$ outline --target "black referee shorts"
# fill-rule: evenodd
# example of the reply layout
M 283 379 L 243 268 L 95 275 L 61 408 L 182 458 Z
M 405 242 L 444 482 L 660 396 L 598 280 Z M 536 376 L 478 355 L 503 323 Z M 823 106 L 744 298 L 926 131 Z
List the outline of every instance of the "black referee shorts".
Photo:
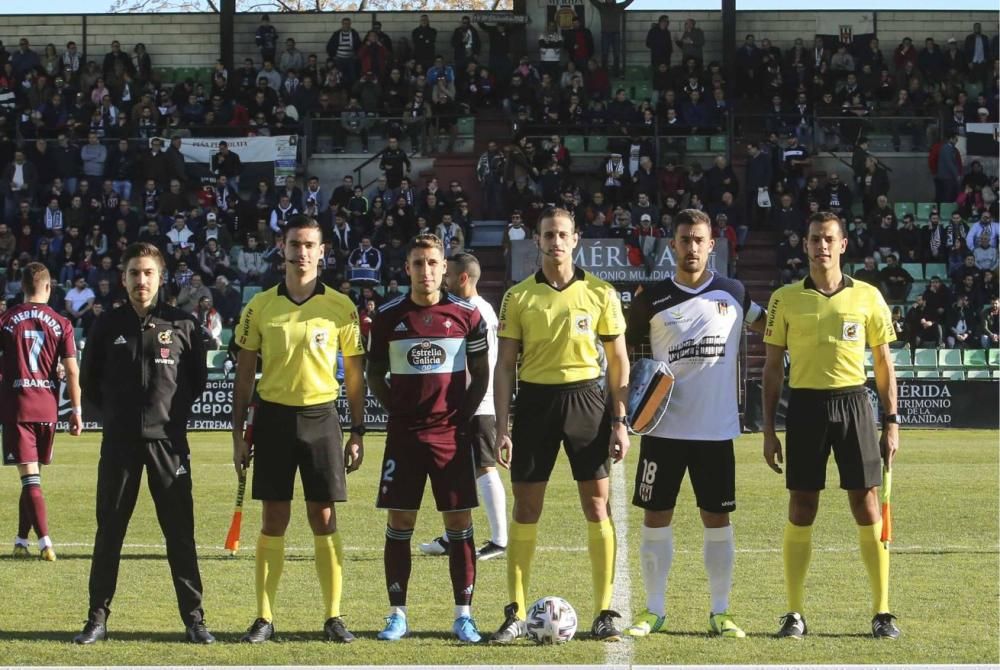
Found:
M 300 471 L 305 499 L 312 502 L 344 502 L 347 496 L 342 434 L 336 404 L 330 403 L 301 407 L 286 406 L 261 400 L 254 421 L 254 458 L 252 496 L 256 500 L 290 501 L 293 497 L 295 473 Z
M 596 379 L 573 384 L 551 385 L 520 383 L 512 429 L 513 454 L 511 465 L 511 478 L 513 482 L 543 482 L 548 481 L 561 445 L 565 448 L 575 481 L 588 481 L 608 478 L 610 470 L 609 448 L 611 435 L 610 415 L 605 392 Z
M 881 456 L 873 411 L 864 387 L 848 387 L 831 390 L 791 389 L 786 420 L 786 452 L 785 457 L 786 487 L 791 490 L 818 491 L 825 488 L 827 462 L 832 449 L 839 471 L 841 488 L 847 490 L 867 489 L 881 484 Z

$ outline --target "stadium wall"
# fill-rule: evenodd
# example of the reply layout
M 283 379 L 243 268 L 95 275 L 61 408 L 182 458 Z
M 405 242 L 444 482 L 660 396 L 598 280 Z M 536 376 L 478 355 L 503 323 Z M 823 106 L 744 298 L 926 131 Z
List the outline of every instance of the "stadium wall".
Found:
M 16 48 L 17 38 L 27 37 L 38 52 L 50 41 L 61 51 L 68 40 L 78 41 L 91 59 L 102 59 L 113 39 L 119 39 L 127 50 L 139 40 L 146 44 L 156 67 L 210 66 L 220 53 L 217 14 L 168 13 L 164 14 L 42 15 L 0 15 L 0 38 L 10 48 Z M 903 37 L 910 36 L 920 48 L 925 37 L 933 37 L 942 45 L 950 36 L 962 41 L 976 21 L 984 24 L 991 35 L 1000 20 L 1000 13 L 983 11 L 885 11 L 875 14 L 883 51 L 887 56 Z M 376 17 L 390 35 L 408 35 L 418 22 L 416 12 L 356 13 L 271 13 L 272 21 L 282 37 L 294 36 L 301 51 L 323 56 L 327 39 L 344 16 L 349 16 L 362 35 Z M 626 33 L 627 61 L 632 64 L 646 64 L 649 58 L 644 43 L 647 30 L 660 14 L 669 13 L 674 31 L 679 31 L 685 18 L 693 18 L 706 33 L 705 58 L 718 61 L 722 56 L 721 12 L 671 10 L 627 12 Z M 809 40 L 830 18 L 830 12 L 747 11 L 738 13 L 736 30 L 739 41 L 747 33 L 770 38 L 777 47 L 788 48 L 797 36 Z M 259 22 L 259 13 L 239 13 L 235 20 L 235 55 L 238 60 L 257 55 L 252 35 Z M 462 12 L 428 12 L 433 26 L 438 27 L 438 47 L 443 54 L 450 55 L 450 35 Z M 536 55 L 537 32 L 545 28 L 536 21 L 529 29 L 528 41 L 531 55 Z M 588 11 L 587 22 L 598 38 L 600 25 L 597 16 Z M 86 41 L 83 45 L 84 22 L 86 22 Z

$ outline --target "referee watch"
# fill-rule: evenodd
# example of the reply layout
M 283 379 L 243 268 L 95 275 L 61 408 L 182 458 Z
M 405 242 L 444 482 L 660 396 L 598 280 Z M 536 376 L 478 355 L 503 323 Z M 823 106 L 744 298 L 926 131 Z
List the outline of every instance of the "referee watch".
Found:
M 627 416 L 612 416 L 611 421 L 612 425 L 620 423 L 627 426 Z
M 897 412 L 892 414 L 884 414 L 882 418 L 882 423 L 885 424 L 897 424 L 897 425 L 901 423 L 900 416 Z
M 355 434 L 361 437 L 365 436 L 367 431 L 365 425 L 355 425 L 350 427 L 350 433 Z

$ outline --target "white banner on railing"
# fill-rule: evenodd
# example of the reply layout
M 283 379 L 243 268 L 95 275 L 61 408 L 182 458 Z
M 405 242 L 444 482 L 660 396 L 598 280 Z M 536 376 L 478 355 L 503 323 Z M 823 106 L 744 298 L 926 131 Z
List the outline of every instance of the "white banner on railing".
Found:
M 210 176 L 210 167 L 212 158 L 219 150 L 219 143 L 225 141 L 228 145 L 229 151 L 238 155 L 245 169 L 255 175 L 262 173 L 273 175 L 273 183 L 278 186 L 284 185 L 286 176 L 294 176 L 295 172 L 297 149 L 297 136 L 293 135 L 269 136 L 222 138 L 181 138 L 181 152 L 190 171 L 200 178 Z

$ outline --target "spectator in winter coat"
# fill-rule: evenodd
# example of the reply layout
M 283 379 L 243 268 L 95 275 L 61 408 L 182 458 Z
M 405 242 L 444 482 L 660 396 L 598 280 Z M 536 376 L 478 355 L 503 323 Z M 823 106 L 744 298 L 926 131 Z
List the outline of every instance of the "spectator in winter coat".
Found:
M 652 25 L 647 33 L 645 44 L 650 53 L 651 67 L 655 70 L 660 64 L 664 64 L 669 68 L 671 62 L 673 47 L 673 41 L 671 36 L 669 15 L 660 15 L 656 23 Z
M 263 277 L 269 268 L 269 264 L 265 256 L 265 251 L 259 244 L 257 235 L 250 233 L 247 237 L 246 244 L 239 255 L 237 264 L 241 285 L 260 285 Z

